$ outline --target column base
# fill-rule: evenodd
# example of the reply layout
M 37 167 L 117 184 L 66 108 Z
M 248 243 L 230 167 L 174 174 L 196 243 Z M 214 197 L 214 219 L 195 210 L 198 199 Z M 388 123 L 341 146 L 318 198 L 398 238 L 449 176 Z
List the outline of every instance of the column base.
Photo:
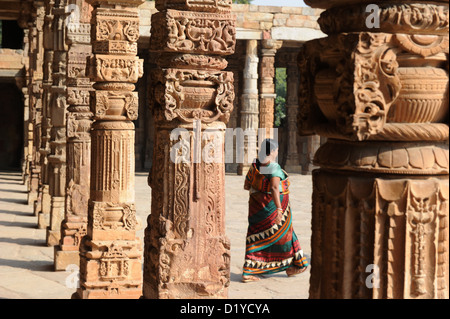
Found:
M 27 200 L 28 205 L 33 205 L 36 200 L 37 202 L 38 196 L 38 195 L 37 191 L 31 191 L 28 193 Z
M 243 176 L 247 175 L 247 174 L 250 169 L 251 165 L 247 165 L 239 164 L 237 170 L 237 175 L 239 175 Z
M 31 176 L 29 180 L 29 190 L 27 198 L 28 205 L 33 205 L 35 201 L 39 200 L 38 199 L 39 181 L 39 172 L 35 169 Z
M 288 173 L 301 174 L 303 173 L 301 165 L 285 165 L 284 170 Z
M 46 244 L 49 246 L 54 246 L 59 244 L 61 237 L 61 233 L 59 230 L 57 231 L 47 228 L 46 239 Z
M 65 197 L 59 197 L 53 196 L 51 199 L 51 206 L 49 214 L 50 216 L 50 223 L 47 229 L 47 233 L 46 237 L 48 246 L 54 246 L 59 244 L 61 237 L 61 224 L 63 220 L 64 216 L 65 204 Z
M 61 246 L 57 245 L 58 246 L 54 246 L 54 265 L 55 271 L 61 271 L 66 270 L 67 266 L 71 265 L 75 265 L 79 266 L 80 263 L 79 250 L 68 251 L 62 250 Z
M 211 282 L 190 282 L 168 283 L 164 285 L 165 289 L 161 291 L 154 289 L 155 283 L 151 284 L 144 281 L 143 290 L 144 294 L 143 299 L 228 299 L 228 289 L 223 287 L 223 283 Z M 216 293 L 210 293 L 216 291 Z
M 46 229 L 50 224 L 50 216 L 49 214 L 45 214 L 41 212 L 38 215 L 38 226 L 37 224 L 38 229 Z
M 71 297 L 71 299 L 141 299 L 142 295 L 142 289 L 125 289 L 113 288 L 106 290 L 97 290 L 99 289 L 91 290 L 87 290 L 79 288 Z

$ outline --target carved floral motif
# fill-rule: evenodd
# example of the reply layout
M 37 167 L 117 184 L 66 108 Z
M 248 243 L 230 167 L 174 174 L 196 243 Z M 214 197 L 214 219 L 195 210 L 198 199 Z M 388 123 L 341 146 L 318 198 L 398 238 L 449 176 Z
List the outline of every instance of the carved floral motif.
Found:
M 234 52 L 236 40 L 235 33 L 235 23 L 230 14 L 223 14 L 219 16 L 214 14 L 183 11 L 167 10 L 167 11 L 155 13 L 152 17 L 153 32 L 159 35 L 156 37 L 151 37 L 150 48 L 154 51 L 164 47 L 166 51 L 204 54 L 231 54 Z

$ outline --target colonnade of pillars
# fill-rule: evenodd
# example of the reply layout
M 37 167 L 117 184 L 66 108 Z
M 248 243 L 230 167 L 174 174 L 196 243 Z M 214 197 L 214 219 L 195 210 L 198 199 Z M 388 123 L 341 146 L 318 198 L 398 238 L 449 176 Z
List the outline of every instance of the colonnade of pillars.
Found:
M 209 298 L 226 298 L 230 279 L 230 245 L 225 233 L 224 202 L 224 160 L 208 163 L 195 161 L 203 148 L 212 146 L 209 156 L 223 156 L 224 133 L 235 103 L 233 72 L 223 71 L 228 65 L 224 57 L 234 53 L 236 42 L 235 22 L 231 10 L 231 0 L 218 1 L 156 0 L 157 13 L 153 15 L 150 49 L 156 54 L 157 68 L 152 71 L 151 106 L 155 122 L 154 160 L 149 180 L 152 191 L 152 210 L 145 233 L 144 248 L 136 237 L 136 221 L 134 199 L 134 121 L 138 115 L 138 98 L 134 85 L 144 73 L 142 60 L 137 57 L 140 0 L 33 0 L 32 13 L 25 34 L 27 59 L 25 101 L 28 118 L 24 178 L 27 183 L 29 204 L 33 204 L 41 228 L 47 228 L 47 243 L 55 247 L 55 269 L 62 270 L 69 264 L 79 263 L 81 284 L 73 298 Z M 365 5 L 353 0 L 354 11 L 323 0 L 309 0 L 310 4 L 327 9 L 319 20 L 322 28 L 330 37 L 306 43 L 297 59 L 301 75 L 297 98 L 291 93 L 287 102 L 289 139 L 287 165 L 299 164 L 295 128 L 302 134 L 318 134 L 329 139 L 317 152 L 315 164 L 321 167 L 314 172 L 312 259 L 310 297 L 315 298 L 448 298 L 448 4 L 438 1 L 397 5 L 380 3 L 381 29 L 367 30 Z M 274 86 L 273 81 L 274 56 L 281 43 L 265 39 L 259 62 L 256 39 L 247 42 L 241 101 L 240 125 L 243 130 L 273 127 Z M 379 281 L 375 288 L 366 286 L 366 270 L 371 264 L 378 269 Z M 298 75 L 292 68 L 288 75 L 292 93 Z M 412 11 L 433 19 L 405 19 Z M 174 129 L 183 129 L 181 134 L 173 134 Z
M 311 174 L 315 167 L 312 162 L 314 154 L 323 141 L 318 135 L 306 136 L 300 136 L 297 127 L 298 91 L 300 75 L 297 63 L 298 50 L 303 43 L 296 43 L 296 47 L 283 46 L 283 40 L 267 39 L 259 40 L 251 39 L 249 40 L 239 40 L 238 44 L 243 47 L 229 61 L 228 69 L 234 73 L 235 93 L 236 91 L 235 106 L 227 126 L 229 128 L 240 128 L 247 133 L 245 143 L 237 145 L 242 150 L 235 150 L 236 155 L 240 151 L 244 156 L 244 163 L 237 161 L 238 155 L 234 158 L 235 162 L 227 165 L 227 172 L 236 172 L 240 175 L 245 175 L 256 155 L 257 144 L 267 137 L 276 137 L 280 143 L 280 155 L 279 160 L 287 172 L 292 173 Z M 276 89 L 276 68 L 284 68 L 286 73 L 285 125 L 275 133 L 274 129 L 275 125 Z

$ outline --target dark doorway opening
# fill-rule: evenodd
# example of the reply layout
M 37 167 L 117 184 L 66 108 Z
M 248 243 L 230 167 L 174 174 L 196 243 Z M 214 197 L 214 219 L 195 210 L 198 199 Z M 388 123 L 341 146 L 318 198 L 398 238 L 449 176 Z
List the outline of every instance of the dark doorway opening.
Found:
M 23 41 L 24 33 L 23 31 L 15 20 L 0 20 L 0 48 L 19 49 L 23 49 Z
M 14 83 L 2 82 L 0 81 L 0 163 L 0 169 L 5 170 L 16 170 L 20 169 L 23 150 L 24 112 L 23 101 L 22 94 Z

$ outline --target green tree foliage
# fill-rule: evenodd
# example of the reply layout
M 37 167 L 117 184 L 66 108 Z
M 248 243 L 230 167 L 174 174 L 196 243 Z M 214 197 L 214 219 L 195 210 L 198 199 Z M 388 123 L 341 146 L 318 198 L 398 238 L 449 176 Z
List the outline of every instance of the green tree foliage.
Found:
M 287 82 L 287 74 L 285 68 L 277 68 L 276 71 L 275 81 L 276 93 L 277 96 L 275 102 L 274 127 L 279 127 L 283 125 L 282 121 L 286 116 L 286 105 L 287 85 L 286 80 Z

